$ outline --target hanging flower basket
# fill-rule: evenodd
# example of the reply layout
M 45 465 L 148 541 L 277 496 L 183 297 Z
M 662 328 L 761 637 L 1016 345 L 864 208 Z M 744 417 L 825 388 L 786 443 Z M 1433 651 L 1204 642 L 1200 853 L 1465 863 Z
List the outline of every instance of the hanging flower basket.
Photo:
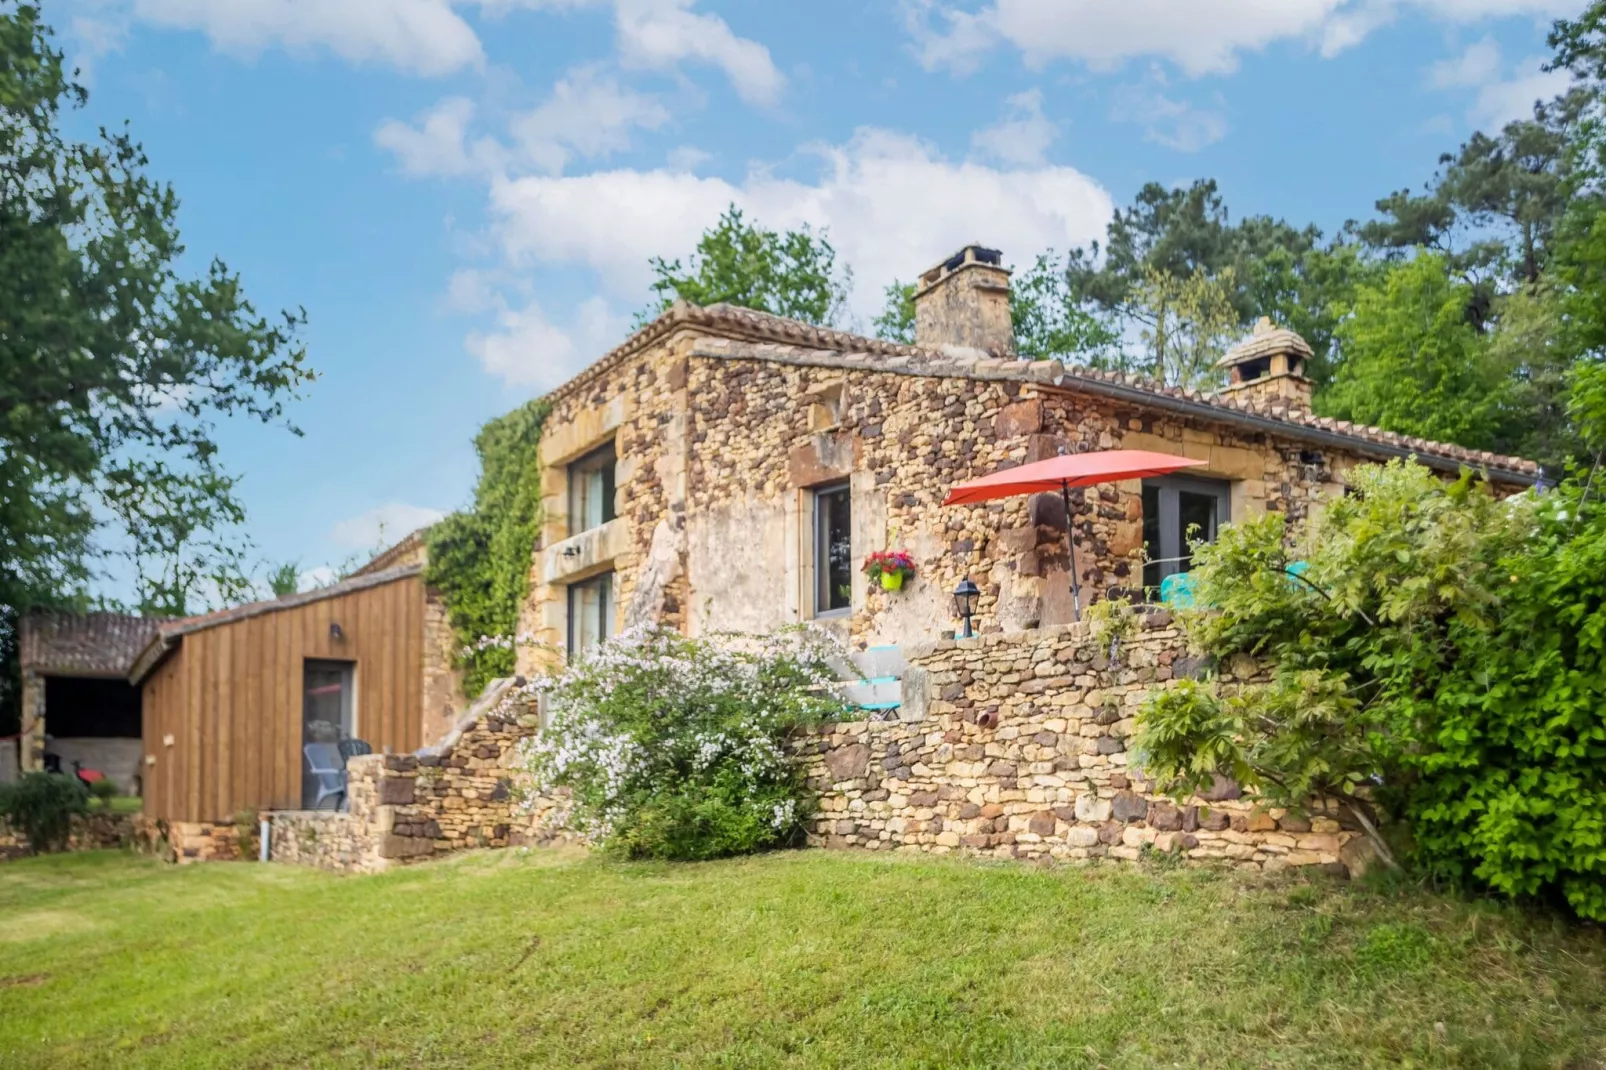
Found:
M 906 579 L 915 575 L 915 565 L 911 555 L 903 551 L 881 551 L 870 554 L 865 562 L 863 570 L 872 581 L 879 580 L 883 590 L 896 591 L 901 589 Z

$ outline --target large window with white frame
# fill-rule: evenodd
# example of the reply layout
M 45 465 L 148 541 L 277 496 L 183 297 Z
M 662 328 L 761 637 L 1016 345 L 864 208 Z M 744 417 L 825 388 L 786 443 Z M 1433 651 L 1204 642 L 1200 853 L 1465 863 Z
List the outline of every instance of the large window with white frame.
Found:
M 615 443 L 611 441 L 568 464 L 568 534 L 572 536 L 603 525 L 615 518 L 616 472 L 617 458 Z
M 851 609 L 853 566 L 851 544 L 851 492 L 847 482 L 817 489 L 813 493 L 814 533 L 813 560 L 815 581 L 814 612 L 815 617 L 844 613 Z

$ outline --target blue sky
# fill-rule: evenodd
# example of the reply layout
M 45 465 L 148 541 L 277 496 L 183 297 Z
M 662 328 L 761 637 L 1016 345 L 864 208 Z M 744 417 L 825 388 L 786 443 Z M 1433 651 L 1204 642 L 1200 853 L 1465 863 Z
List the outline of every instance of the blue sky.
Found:
M 994 244 L 1016 263 L 1101 236 L 1108 214 L 1144 184 L 1217 177 L 1233 214 L 1268 213 L 1333 229 L 1393 189 L 1418 185 L 1473 129 L 1497 127 L 1560 87 L 1539 69 L 1549 20 L 1581 10 L 1582 0 L 894 0 L 877 3 L 684 0 L 43 0 L 46 13 L 92 89 L 82 128 L 127 121 L 182 200 L 181 226 L 197 271 L 214 254 L 238 270 L 261 308 L 306 307 L 310 358 L 322 376 L 293 414 L 305 437 L 257 427 L 225 427 L 222 441 L 243 486 L 259 557 L 318 569 L 364 551 L 468 500 L 476 468 L 470 441 L 480 423 L 554 386 L 622 339 L 646 295 L 648 257 L 682 255 L 731 200 L 771 227 L 824 226 L 856 274 L 851 313 L 867 326 L 889 280 L 909 277 L 968 240 Z

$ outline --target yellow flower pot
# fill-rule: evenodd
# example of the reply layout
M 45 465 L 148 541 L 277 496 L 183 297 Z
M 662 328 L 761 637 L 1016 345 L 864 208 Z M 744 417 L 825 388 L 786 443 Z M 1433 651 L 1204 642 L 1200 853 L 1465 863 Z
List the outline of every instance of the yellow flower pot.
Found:
M 883 572 L 880 576 L 881 584 L 884 590 L 895 591 L 902 589 L 905 575 L 901 572 Z

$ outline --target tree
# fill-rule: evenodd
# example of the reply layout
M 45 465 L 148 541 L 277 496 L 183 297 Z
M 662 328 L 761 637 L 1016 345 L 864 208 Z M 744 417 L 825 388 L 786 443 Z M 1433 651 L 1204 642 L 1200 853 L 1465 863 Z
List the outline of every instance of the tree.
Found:
M 299 561 L 287 561 L 268 569 L 267 582 L 270 591 L 274 597 L 283 597 L 298 593 L 301 585 L 301 570 Z
M 1479 330 L 1488 328 L 1497 295 L 1512 286 L 1537 284 L 1552 258 L 1557 230 L 1577 190 L 1574 173 L 1573 138 L 1591 97 L 1584 89 L 1574 89 L 1548 102 L 1536 102 L 1532 119 L 1513 120 L 1496 137 L 1477 132 L 1454 154 L 1441 155 L 1439 172 L 1420 195 L 1400 190 L 1376 203 L 1383 217 L 1357 228 L 1362 241 L 1396 259 L 1413 255 L 1417 248 L 1431 248 L 1443 258 L 1450 272 L 1468 284 L 1466 316 Z
M 238 546 L 227 530 L 241 518 L 234 479 L 222 468 L 214 433 L 218 418 L 235 415 L 274 423 L 312 375 L 296 336 L 304 318 L 286 313 L 274 323 L 256 313 L 235 275 L 216 259 L 199 279 L 181 276 L 176 265 L 184 250 L 176 225 L 178 201 L 172 188 L 146 175 L 147 159 L 127 131 L 101 131 L 95 142 L 75 142 L 61 132 L 63 111 L 84 105 L 88 93 L 70 78 L 35 5 L 0 0 L 0 612 L 8 634 L 19 614 L 36 605 L 82 608 L 95 560 L 125 543 L 136 566 L 139 603 L 148 609 L 181 614 L 199 597 L 230 597 L 243 579 Z
M 1012 292 L 1013 335 L 1016 351 L 1023 358 L 1036 360 L 1057 359 L 1099 367 L 1119 366 L 1125 363 L 1119 351 L 1119 334 L 1109 318 L 1090 308 L 1073 294 L 1070 278 L 1061 259 L 1052 249 L 1037 256 L 1032 266 L 1015 277 Z
M 1219 384 L 1223 374 L 1215 367 L 1238 330 L 1237 313 L 1232 300 L 1236 275 L 1230 267 L 1214 277 L 1197 268 L 1187 277 L 1175 277 L 1148 266 L 1134 301 L 1135 313 L 1145 325 L 1140 335 L 1146 347 L 1145 364 L 1151 376 L 1162 382 L 1188 389 L 1204 389 Z
M 779 234 L 747 221 L 742 212 L 732 204 L 713 227 L 705 231 L 687 262 L 653 257 L 650 263 L 655 279 L 651 289 L 659 296 L 655 305 L 640 318 L 645 320 L 668 310 L 677 299 L 701 306 L 726 303 L 824 326 L 835 326 L 843 317 L 851 282 L 851 269 L 837 264 L 835 251 L 824 232 L 817 235 L 808 227 Z
M 904 344 L 913 344 L 915 340 L 915 316 L 914 301 L 915 285 L 894 280 L 885 290 L 885 305 L 882 313 L 873 319 L 872 326 L 878 338 Z
M 36 8 L 7 2 L 0 14 L 0 380 L 0 478 L 7 490 L 0 514 L 0 604 L 16 607 L 73 590 L 87 578 L 98 507 L 132 535 L 144 599 L 181 608 L 211 564 L 229 570 L 227 555 L 197 542 L 240 517 L 232 479 L 221 469 L 213 434 L 217 417 L 238 414 L 272 422 L 310 374 L 294 335 L 302 319 L 287 313 L 276 326 L 256 314 L 233 274 L 217 260 L 199 280 L 180 277 L 174 264 L 184 251 L 176 229 L 177 199 L 172 189 L 146 176 L 147 159 L 128 134 L 103 131 L 97 143 L 70 142 L 58 129 L 62 108 L 83 105 L 87 92 L 69 80 Z M 187 555 L 197 568 L 171 565 Z
M 1331 387 L 1318 399 L 1321 413 L 1398 432 L 1475 448 L 1494 448 L 1507 402 L 1506 378 L 1490 357 L 1488 340 L 1464 315 L 1472 286 L 1452 278 L 1445 257 L 1424 250 L 1415 257 L 1392 267 L 1380 281 L 1362 285 L 1337 333 L 1344 356 Z

